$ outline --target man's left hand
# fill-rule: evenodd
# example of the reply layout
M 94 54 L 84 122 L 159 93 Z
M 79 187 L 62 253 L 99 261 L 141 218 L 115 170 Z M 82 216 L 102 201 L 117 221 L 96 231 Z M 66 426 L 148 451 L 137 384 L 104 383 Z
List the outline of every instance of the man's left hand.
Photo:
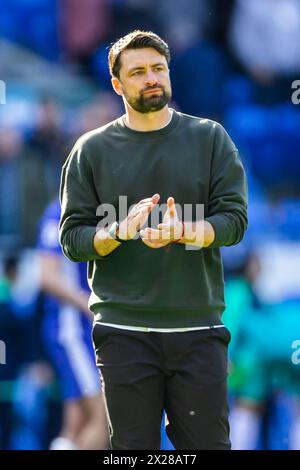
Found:
M 160 248 L 165 246 L 173 242 L 179 241 L 182 237 L 184 229 L 183 223 L 179 220 L 176 208 L 174 198 L 170 196 L 167 201 L 167 210 L 163 218 L 163 222 L 157 226 L 157 230 L 149 227 L 145 229 L 140 231 L 141 238 L 144 243 L 151 248 Z

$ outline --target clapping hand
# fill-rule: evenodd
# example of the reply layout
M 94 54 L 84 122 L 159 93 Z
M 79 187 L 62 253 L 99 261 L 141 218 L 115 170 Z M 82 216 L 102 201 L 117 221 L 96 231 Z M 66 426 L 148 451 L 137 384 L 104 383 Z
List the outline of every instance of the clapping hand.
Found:
M 184 226 L 183 222 L 179 220 L 176 208 L 174 198 L 170 196 L 167 201 L 167 210 L 163 218 L 163 222 L 157 226 L 157 229 L 152 228 L 148 227 L 140 231 L 141 238 L 144 243 L 151 248 L 160 248 L 165 246 L 172 242 L 178 241 L 182 238 L 184 230 Z

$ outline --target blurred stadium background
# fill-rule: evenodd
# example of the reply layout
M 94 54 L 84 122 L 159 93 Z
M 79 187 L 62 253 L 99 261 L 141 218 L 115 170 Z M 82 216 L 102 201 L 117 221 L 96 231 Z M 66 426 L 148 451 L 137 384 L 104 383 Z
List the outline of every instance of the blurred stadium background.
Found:
M 0 339 L 6 346 L 6 364 L 0 364 L 0 449 L 46 449 L 59 430 L 61 417 L 61 399 L 59 386 L 44 347 L 40 329 L 43 314 L 43 294 L 40 289 L 38 256 L 35 247 L 39 220 L 46 207 L 57 195 L 62 164 L 78 136 L 123 114 L 122 102 L 112 93 L 107 65 L 107 48 L 112 41 L 133 29 L 153 30 L 169 42 L 172 54 L 171 73 L 173 88 L 173 107 L 183 112 L 217 120 L 225 126 L 240 150 L 247 172 L 249 187 L 249 229 L 241 245 L 223 250 L 225 271 L 227 308 L 223 319 L 232 332 L 229 382 L 233 432 L 232 439 L 234 448 L 279 449 L 300 447 L 300 357 L 297 353 L 300 343 L 300 265 L 300 106 L 292 103 L 292 82 L 300 78 L 300 0 L 55 0 L 2 0 L 0 15 L 0 79 L 6 86 L 6 102 L 0 105 Z M 169 446 L 163 435 L 162 446 Z

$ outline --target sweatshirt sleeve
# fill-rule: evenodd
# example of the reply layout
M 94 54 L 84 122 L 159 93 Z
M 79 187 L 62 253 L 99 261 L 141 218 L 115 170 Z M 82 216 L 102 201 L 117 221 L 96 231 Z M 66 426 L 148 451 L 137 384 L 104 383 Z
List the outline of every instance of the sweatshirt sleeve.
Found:
M 75 262 L 84 262 L 102 258 L 94 248 L 93 241 L 96 231 L 96 226 L 99 221 L 96 215 L 97 209 L 100 203 L 94 184 L 86 148 L 79 141 L 75 145 L 63 167 L 61 178 L 60 192 L 61 216 L 59 227 L 59 238 L 62 249 L 66 257 Z
M 215 231 L 215 241 L 207 248 L 214 248 L 233 245 L 239 243 L 242 239 L 247 228 L 248 222 L 247 214 L 248 200 L 248 193 L 246 177 L 239 153 L 232 141 L 223 127 L 218 124 L 215 137 L 210 180 L 210 186 L 208 208 L 208 217 L 205 218 L 213 227 Z

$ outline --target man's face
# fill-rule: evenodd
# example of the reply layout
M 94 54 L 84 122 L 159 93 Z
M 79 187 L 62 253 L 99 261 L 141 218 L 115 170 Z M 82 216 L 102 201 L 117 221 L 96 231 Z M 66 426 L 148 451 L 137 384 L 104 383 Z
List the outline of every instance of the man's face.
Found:
M 113 79 L 117 93 L 122 95 L 130 106 L 136 111 L 143 113 L 155 112 L 160 110 L 171 100 L 171 86 L 168 65 L 165 57 L 153 48 L 145 48 L 141 49 L 132 49 L 126 50 L 121 53 L 121 58 L 120 79 Z

